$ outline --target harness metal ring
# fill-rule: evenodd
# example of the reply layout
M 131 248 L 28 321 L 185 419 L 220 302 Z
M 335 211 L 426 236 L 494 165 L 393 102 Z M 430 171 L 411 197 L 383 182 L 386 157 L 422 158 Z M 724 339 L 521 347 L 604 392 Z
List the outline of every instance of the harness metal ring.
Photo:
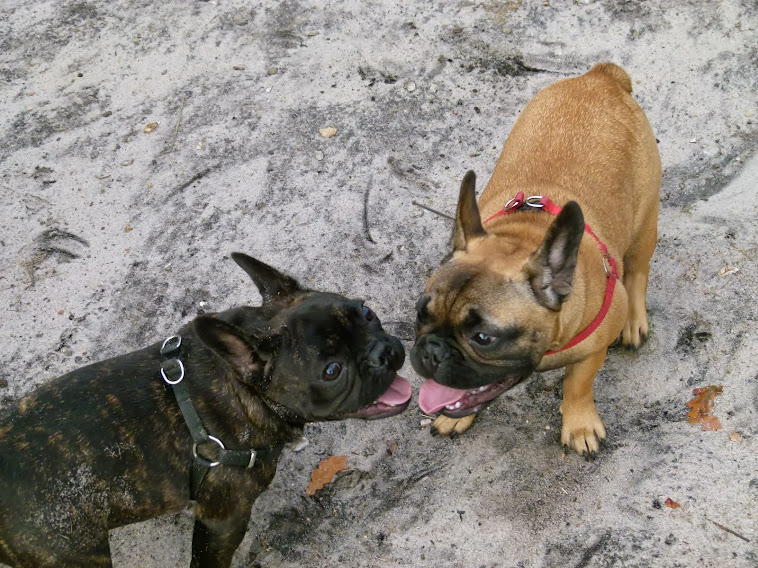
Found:
M 251 454 L 249 462 L 246 469 L 250 469 L 254 466 L 257 455 L 256 451 L 254 450 L 250 450 L 250 454 Z
M 522 205 L 522 203 L 517 197 L 513 197 L 504 205 L 503 210 L 508 211 L 512 210 L 517 209 Z
M 224 444 L 217 438 L 213 436 L 208 435 L 208 441 L 212 441 L 218 445 L 223 451 L 225 448 Z M 198 445 L 197 443 L 193 443 L 193 456 L 196 458 L 200 457 L 197 451 Z M 220 461 L 209 462 L 209 467 L 215 467 L 220 465 Z M 202 459 L 207 459 L 206 457 Z
M 603 267 L 605 271 L 606 275 L 606 277 L 610 277 L 611 272 L 610 269 L 608 261 L 608 255 L 606 254 L 607 255 L 603 255 L 602 259 L 603 263 Z
M 535 195 L 529 197 L 525 199 L 525 203 L 528 207 L 540 209 L 544 207 L 544 205 L 542 202 L 543 196 L 539 195 Z
M 163 367 L 163 363 L 162 362 L 160 372 L 164 381 L 168 384 L 173 386 L 179 383 L 183 380 L 185 373 L 184 367 L 182 361 L 179 359 L 171 359 L 165 362 L 175 362 L 179 365 L 180 371 L 180 375 L 178 379 L 174 380 L 169 379 L 166 374 Z
M 182 340 L 181 336 L 170 336 L 165 339 L 160 349 L 160 353 L 163 355 L 168 355 L 178 350 L 181 346 Z M 176 344 L 172 344 L 173 341 Z

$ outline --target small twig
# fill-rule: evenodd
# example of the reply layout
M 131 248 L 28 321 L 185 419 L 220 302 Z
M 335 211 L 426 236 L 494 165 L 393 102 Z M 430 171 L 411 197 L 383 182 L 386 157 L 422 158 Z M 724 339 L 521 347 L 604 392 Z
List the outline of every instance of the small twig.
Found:
M 707 519 L 719 528 L 741 539 L 746 542 L 751 542 L 750 539 L 749 539 L 733 530 L 732 530 L 725 526 L 717 522 L 710 519 Z
M 445 213 L 436 210 L 432 208 L 413 200 L 412 204 L 421 208 L 429 211 L 439 216 L 455 221 L 455 218 Z
M 177 121 L 172 139 L 169 146 L 165 149 L 163 153 L 166 154 L 172 152 L 175 144 L 180 126 L 182 119 L 182 114 L 185 101 L 184 97 L 182 97 L 181 104 L 179 110 Z
M 172 198 L 184 191 L 187 188 L 204 177 L 211 172 L 220 167 L 220 164 L 215 164 L 215 165 L 208 167 L 194 175 L 187 181 L 181 184 L 175 188 L 166 196 L 165 201 L 167 201 Z
M 429 475 L 445 468 L 446 467 L 441 465 L 439 466 L 434 466 L 432 467 L 417 473 L 410 477 L 409 480 L 412 483 L 416 483 L 420 481 Z
M 365 190 L 364 194 L 363 211 L 363 226 L 365 238 L 370 242 L 376 244 L 370 233 L 369 221 L 368 216 L 368 207 L 370 187 L 373 180 L 373 178 L 370 178 Z

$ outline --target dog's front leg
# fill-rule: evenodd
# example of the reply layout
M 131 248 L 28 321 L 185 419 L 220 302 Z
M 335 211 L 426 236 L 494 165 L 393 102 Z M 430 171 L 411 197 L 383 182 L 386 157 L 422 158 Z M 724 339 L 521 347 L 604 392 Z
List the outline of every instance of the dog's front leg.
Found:
M 235 504 L 228 503 L 229 509 L 225 510 L 217 506 L 206 507 L 198 503 L 195 507 L 195 520 L 192 544 L 192 555 L 191 568 L 228 568 L 231 564 L 233 555 L 243 538 L 248 525 L 253 502 L 241 497 Z
M 596 374 L 605 360 L 607 348 L 597 351 L 578 363 L 568 365 L 563 385 L 563 401 L 560 407 L 563 418 L 561 437 L 562 444 L 571 448 L 588 459 L 594 458 L 599 448 L 599 442 L 606 437 L 605 429 L 595 406 L 593 396 L 593 384 Z
M 454 437 L 462 434 L 470 428 L 474 421 L 476 414 L 472 414 L 461 418 L 451 418 L 444 415 L 439 415 L 434 421 L 431 432 L 438 435 Z

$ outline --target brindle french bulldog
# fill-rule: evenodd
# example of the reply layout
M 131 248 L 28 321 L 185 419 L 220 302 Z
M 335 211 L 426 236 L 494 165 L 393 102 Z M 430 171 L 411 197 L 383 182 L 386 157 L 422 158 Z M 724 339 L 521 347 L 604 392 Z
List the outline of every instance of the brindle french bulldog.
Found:
M 443 412 L 434 424 L 441 433 L 462 432 L 469 427 L 476 412 L 536 371 L 566 367 L 561 410 L 563 417 L 561 443 L 590 458 L 607 434 L 593 401 L 593 382 L 611 344 L 620 336 L 623 345 L 636 349 L 647 339 L 646 293 L 650 262 L 656 244 L 661 164 L 655 136 L 642 110 L 631 96 L 631 80 L 624 70 L 612 63 L 600 63 L 584 75 L 559 82 L 539 92 L 521 113 L 507 140 L 491 178 L 477 205 L 473 171 L 466 175 L 461 186 L 451 258 L 433 274 L 417 306 L 417 339 L 410 358 L 417 372 L 428 379 L 422 387 L 418 400 L 424 412 Z
M 377 316 L 361 301 L 304 289 L 295 280 L 242 253 L 231 255 L 254 281 L 264 299 L 261 307 L 242 307 L 198 318 L 180 329 L 177 338 L 78 369 L 36 389 L 0 416 L 0 562 L 20 567 L 111 566 L 108 529 L 182 510 L 193 500 L 195 519 L 191 567 L 228 567 L 248 525 L 252 503 L 271 482 L 282 445 L 301 436 L 304 422 L 353 418 L 383 418 L 404 411 L 411 397 L 410 385 L 396 374 L 405 359 L 401 341 L 385 333 Z

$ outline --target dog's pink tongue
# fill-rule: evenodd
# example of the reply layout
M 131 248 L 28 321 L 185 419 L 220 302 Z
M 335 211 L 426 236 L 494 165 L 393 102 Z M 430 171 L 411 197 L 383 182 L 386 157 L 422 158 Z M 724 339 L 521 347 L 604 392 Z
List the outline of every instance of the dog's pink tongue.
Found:
M 429 378 L 422 386 L 419 393 L 419 405 L 422 411 L 428 414 L 436 412 L 446 406 L 454 403 L 460 400 L 466 394 L 467 390 L 456 389 L 442 385 Z
M 411 398 L 412 390 L 410 383 L 406 380 L 398 375 L 388 389 L 378 400 L 378 402 L 389 406 L 397 406 L 406 403 Z

